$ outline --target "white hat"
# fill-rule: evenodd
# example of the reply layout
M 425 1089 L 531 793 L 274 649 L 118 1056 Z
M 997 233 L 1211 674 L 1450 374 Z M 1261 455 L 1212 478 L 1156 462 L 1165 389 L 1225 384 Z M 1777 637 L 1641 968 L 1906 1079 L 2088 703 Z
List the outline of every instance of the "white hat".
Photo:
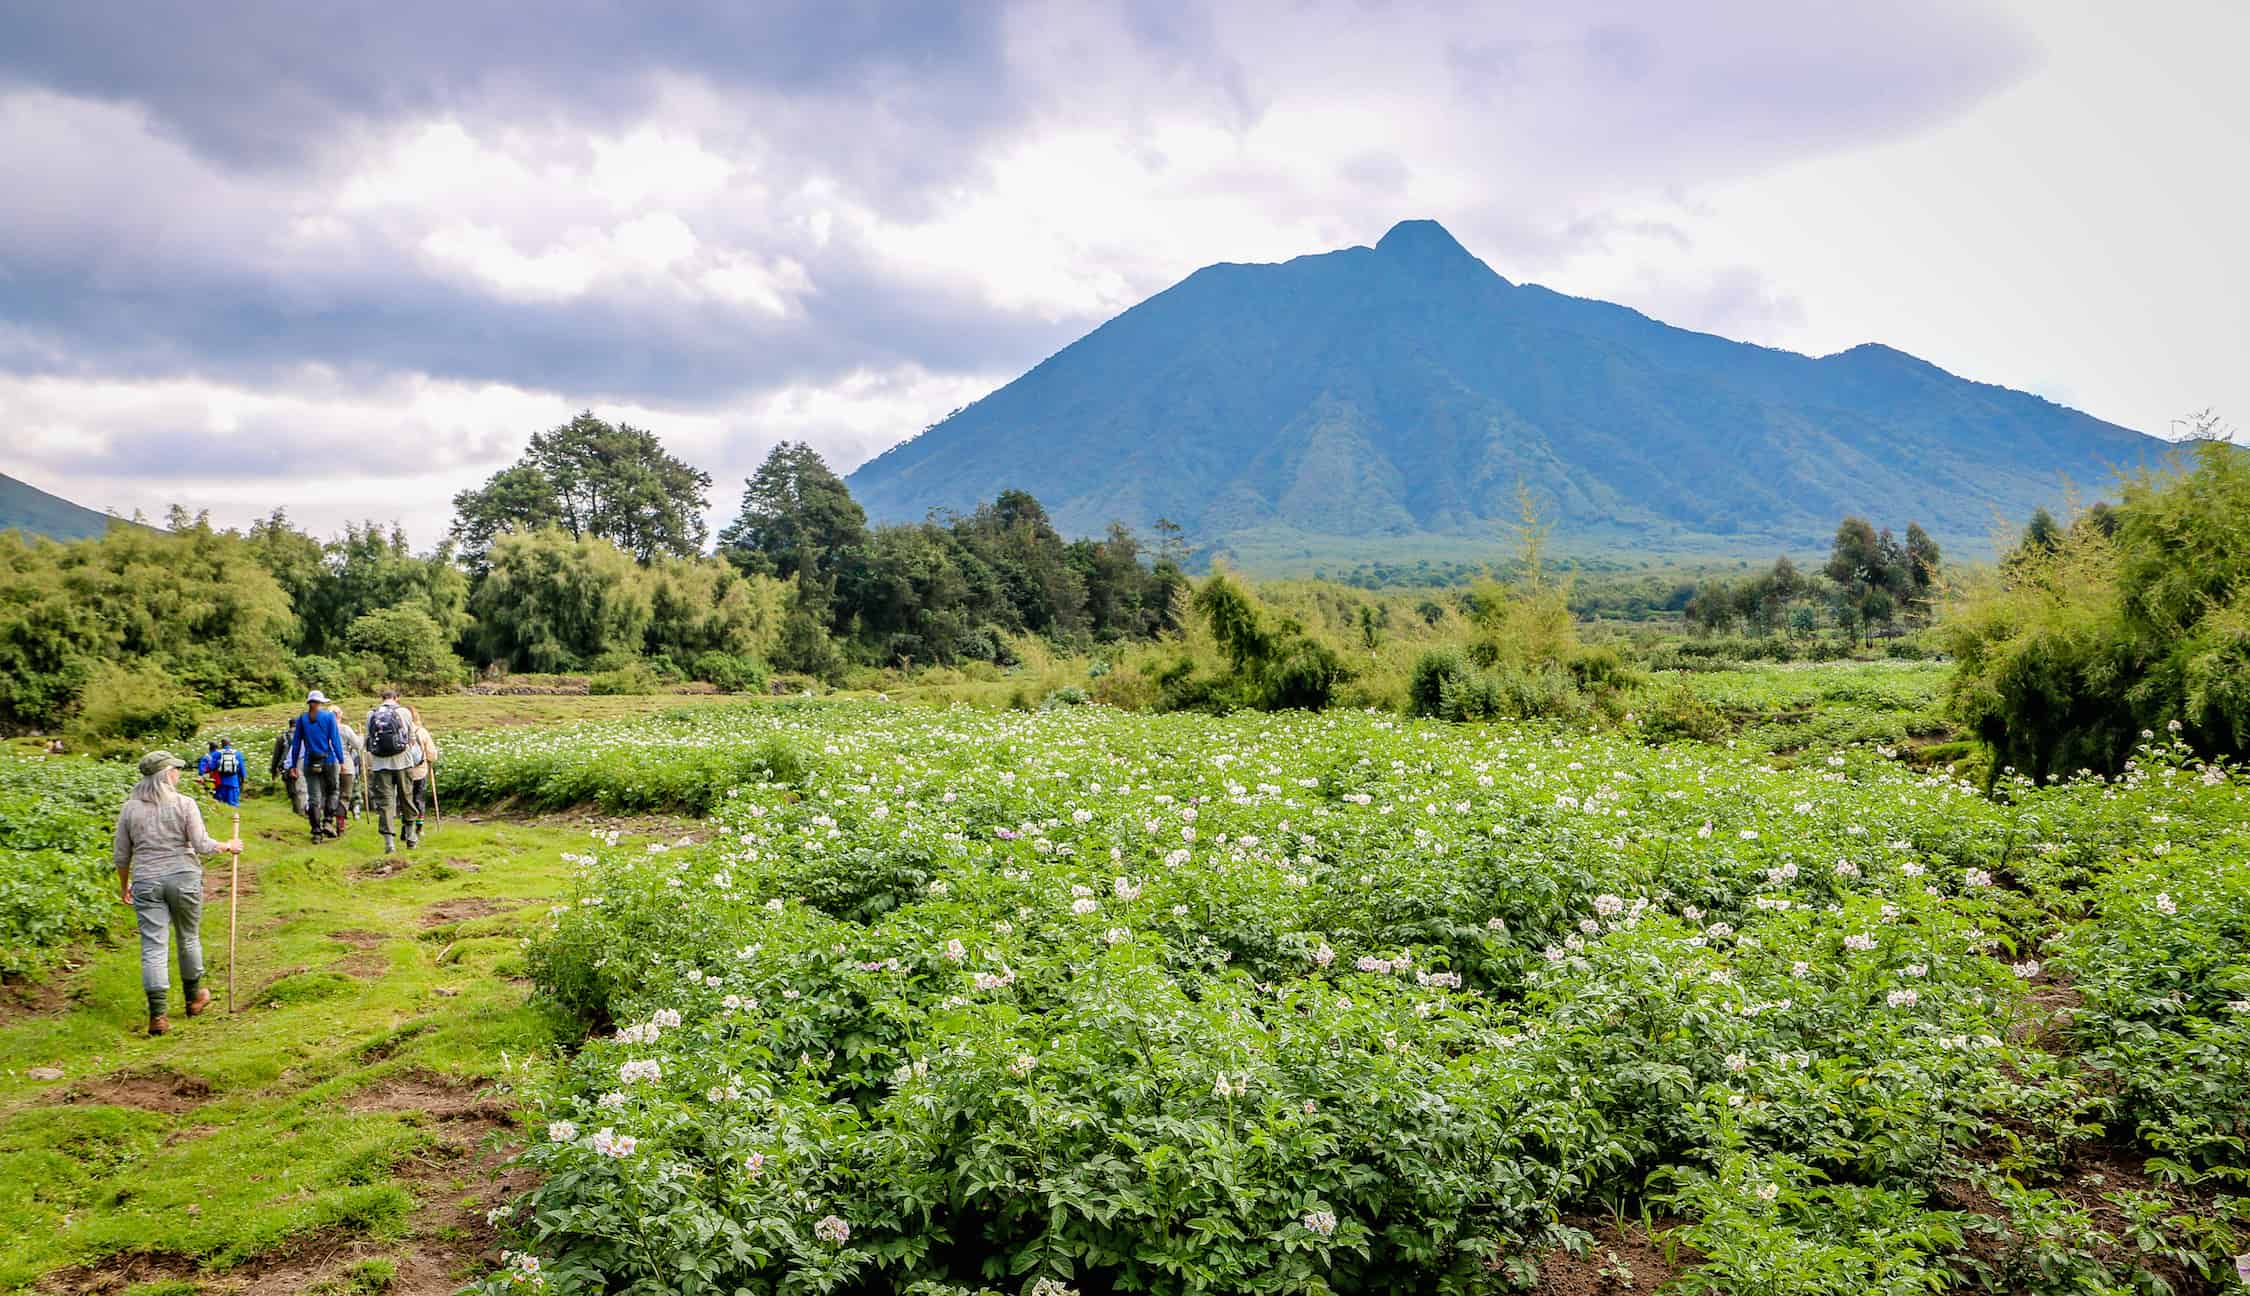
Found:
M 315 689 L 308 693 L 306 700 L 307 704 L 314 703 L 326 703 L 329 701 L 321 690 Z

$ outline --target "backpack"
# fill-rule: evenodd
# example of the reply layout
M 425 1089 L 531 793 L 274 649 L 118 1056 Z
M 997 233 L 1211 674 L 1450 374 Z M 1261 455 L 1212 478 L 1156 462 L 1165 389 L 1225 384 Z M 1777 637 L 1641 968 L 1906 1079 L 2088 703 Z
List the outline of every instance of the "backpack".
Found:
M 365 745 L 368 754 L 379 757 L 392 757 L 402 753 L 408 748 L 408 737 L 404 717 L 398 707 L 385 705 L 376 709 L 370 717 Z
M 230 747 L 220 749 L 216 766 L 217 773 L 223 778 L 231 778 L 238 777 L 242 771 L 239 751 Z

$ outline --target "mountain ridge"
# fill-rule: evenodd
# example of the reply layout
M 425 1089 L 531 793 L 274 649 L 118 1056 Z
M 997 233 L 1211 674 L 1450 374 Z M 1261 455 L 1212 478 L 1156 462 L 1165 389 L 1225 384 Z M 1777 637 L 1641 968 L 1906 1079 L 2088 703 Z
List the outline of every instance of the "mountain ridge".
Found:
M 2084 484 L 2152 461 L 2168 444 L 2033 395 L 1964 378 L 1879 341 L 1816 357 L 1671 326 L 1628 307 L 1507 280 L 1432 221 L 1400 221 L 1376 243 L 1267 263 L 1215 262 L 1118 314 L 1001 388 L 860 466 L 849 483 L 873 519 L 916 520 L 932 509 L 964 511 L 1010 486 L 1031 491 L 1069 533 L 1094 534 L 1114 518 L 1139 528 L 1168 515 L 1208 548 L 1239 535 L 1286 532 L 1343 540 L 1487 533 L 1514 517 L 1519 479 L 1555 521 L 1558 540 L 1661 551 L 1813 544 L 1849 512 L 1899 526 L 1912 518 L 1944 539 L 1987 538 L 1995 521 L 2063 502 L 2066 478 Z
M 0 474 L 0 531 L 17 530 L 29 535 L 61 540 L 69 540 L 101 536 L 116 517 L 88 508 L 5 474 Z

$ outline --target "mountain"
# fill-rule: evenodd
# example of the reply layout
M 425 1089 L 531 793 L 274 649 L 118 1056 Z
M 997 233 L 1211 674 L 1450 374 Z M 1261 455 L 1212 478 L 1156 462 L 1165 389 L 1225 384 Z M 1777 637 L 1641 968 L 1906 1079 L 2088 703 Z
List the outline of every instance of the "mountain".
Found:
M 0 473 L 0 530 L 16 529 L 28 534 L 64 540 L 92 537 L 102 535 L 113 518 L 46 492 Z
M 873 519 L 918 520 L 933 508 L 963 511 L 1009 487 L 1032 492 L 1067 534 L 1096 534 L 1114 518 L 1140 528 L 1168 516 L 1200 547 L 1444 549 L 1466 537 L 1488 538 L 1519 515 L 1518 482 L 1528 486 L 1567 547 L 1752 553 L 1780 545 L 1827 545 L 1841 516 L 1856 514 L 1982 548 L 1996 522 L 2062 503 L 2073 486 L 2099 494 L 2119 469 L 2153 461 L 2167 444 L 2022 392 L 1965 380 L 1907 354 L 1873 343 L 1819 359 L 1667 326 L 1628 308 L 1507 281 L 1432 221 L 1405 221 L 1377 243 L 1273 264 L 1213 264 L 1119 315 L 1012 382 L 858 468 L 848 483 Z

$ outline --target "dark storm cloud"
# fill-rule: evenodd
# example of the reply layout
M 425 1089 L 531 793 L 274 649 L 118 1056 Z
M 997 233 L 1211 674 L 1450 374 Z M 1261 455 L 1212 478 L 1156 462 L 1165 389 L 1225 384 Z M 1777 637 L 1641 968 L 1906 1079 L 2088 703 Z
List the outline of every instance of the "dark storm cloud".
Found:
M 263 277 L 214 268 L 195 276 L 131 282 L 92 292 L 82 274 L 18 271 L 5 277 L 13 318 L 35 331 L 73 339 L 69 350 L 35 354 L 0 337 L 0 367 L 90 378 L 145 379 L 185 372 L 257 387 L 309 362 L 368 377 L 404 372 L 472 382 L 495 381 L 595 398 L 704 403 L 868 368 L 914 365 L 940 372 L 980 371 L 997 355 L 1041 357 L 1067 343 L 1080 326 L 995 310 L 961 290 L 929 286 L 908 293 L 880 267 L 845 254 L 814 268 L 821 286 L 801 314 L 782 318 L 717 302 L 618 292 L 563 304 L 491 298 L 458 281 L 407 271 L 351 285 L 327 301 Z
M 307 4 L 297 0 L 230 0 L 193 4 L 148 4 L 135 0 L 73 0 L 0 9 L 0 81 L 140 106 L 199 151 L 230 164 L 264 167 L 302 164 L 352 127 L 446 112 L 605 124 L 631 118 L 648 105 L 661 73 L 696 78 L 722 89 L 753 89 L 791 96 L 881 98 L 905 118 L 936 111 L 957 129 L 1013 111 L 998 32 L 999 4 L 892 4 L 855 0 L 722 0 L 654 5 L 624 0 L 543 0 L 536 4 L 481 4 L 459 0 L 390 0 L 377 4 Z

